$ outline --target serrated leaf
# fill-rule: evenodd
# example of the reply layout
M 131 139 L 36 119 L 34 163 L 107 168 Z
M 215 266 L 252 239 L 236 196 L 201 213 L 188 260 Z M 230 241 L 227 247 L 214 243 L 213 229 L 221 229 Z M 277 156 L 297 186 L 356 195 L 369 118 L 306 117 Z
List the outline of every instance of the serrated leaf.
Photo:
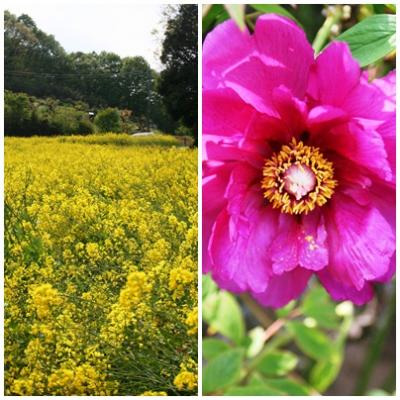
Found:
M 302 26 L 298 20 L 288 11 L 284 8 L 278 5 L 274 4 L 250 4 L 251 7 L 256 10 L 265 13 L 272 13 L 288 17 L 289 18 L 296 22 L 299 26 Z
M 252 386 L 237 387 L 229 388 L 223 395 L 230 396 L 280 396 L 285 394 L 278 390 L 269 387 L 265 385 L 256 385 Z
M 348 43 L 352 53 L 353 57 L 357 59 L 361 67 L 365 66 L 381 59 L 395 49 L 396 31 L 396 15 L 380 14 L 368 17 L 352 27 L 337 37 L 335 41 L 343 41 Z
M 209 361 L 225 351 L 229 350 L 230 346 L 225 342 L 220 339 L 214 338 L 207 338 L 202 341 L 202 353 L 204 358 Z
M 220 291 L 221 292 L 214 293 L 208 296 L 203 302 L 202 311 L 203 309 L 203 318 L 209 325 L 211 329 L 222 334 L 233 341 L 237 344 L 241 344 L 245 335 L 245 329 L 243 317 L 238 303 L 235 297 L 228 292 Z
M 209 394 L 233 384 L 239 379 L 242 365 L 243 355 L 243 349 L 233 349 L 224 352 L 213 359 L 203 368 L 203 390 L 204 394 Z
M 224 6 L 231 18 L 235 21 L 239 28 L 243 31 L 246 27 L 244 18 L 245 14 L 245 5 L 243 4 L 225 4 Z
M 257 364 L 256 369 L 262 373 L 267 375 L 280 376 L 285 375 L 291 371 L 295 368 L 298 362 L 297 356 L 290 352 L 286 351 L 271 351 L 264 356 Z
M 277 379 L 267 379 L 266 384 L 270 387 L 278 390 L 284 392 L 285 395 L 296 396 L 306 396 L 310 395 L 309 389 L 305 386 L 301 384 L 290 379 L 282 378 Z
M 289 329 L 294 335 L 294 340 L 299 348 L 307 355 L 312 358 L 317 359 L 325 359 L 330 357 L 332 350 L 333 343 L 329 339 L 323 332 L 316 328 L 311 328 L 306 326 L 302 323 L 297 321 L 292 321 L 287 324 Z
M 309 290 L 307 293 L 300 308 L 304 315 L 311 318 L 315 319 L 318 325 L 322 327 L 330 329 L 336 329 L 339 325 L 339 319 L 335 311 L 336 304 L 331 301 L 329 296 L 325 290 L 321 286 L 317 286 Z

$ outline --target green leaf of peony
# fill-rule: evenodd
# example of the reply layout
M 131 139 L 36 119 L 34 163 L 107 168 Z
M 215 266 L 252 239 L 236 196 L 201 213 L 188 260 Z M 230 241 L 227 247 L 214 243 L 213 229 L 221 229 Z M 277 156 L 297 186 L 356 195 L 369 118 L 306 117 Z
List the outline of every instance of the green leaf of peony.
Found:
M 203 301 L 203 305 L 202 307 L 204 320 L 209 324 L 211 329 L 217 331 L 237 344 L 242 344 L 245 334 L 245 329 L 243 317 L 238 303 L 235 297 L 227 292 L 221 291 L 210 295 Z
M 290 352 L 286 351 L 271 351 L 264 356 L 257 364 L 256 369 L 264 374 L 268 375 L 281 376 L 285 375 L 296 367 L 298 360 L 297 356 Z
M 220 23 L 229 18 L 229 15 L 223 6 L 224 5 L 218 4 L 214 4 L 208 9 L 207 13 L 203 16 L 202 21 L 202 28 L 203 34 L 208 32 L 215 22 Z
M 299 26 L 302 26 L 298 20 L 288 11 L 284 8 L 278 5 L 272 4 L 250 4 L 251 7 L 256 10 L 265 13 L 272 13 L 288 17 L 289 18 L 296 22 Z
M 329 338 L 321 331 L 315 328 L 310 328 L 306 326 L 301 322 L 297 321 L 292 321 L 287 324 L 289 329 L 294 335 L 294 339 L 298 347 L 307 355 L 312 358 L 317 359 L 328 359 L 331 355 L 331 350 L 333 345 Z
M 209 361 L 225 351 L 229 350 L 230 346 L 225 342 L 220 339 L 214 338 L 207 338 L 203 340 L 202 345 L 203 357 L 207 360 Z
M 301 306 L 301 310 L 305 316 L 315 319 L 318 325 L 325 328 L 332 329 L 339 327 L 339 319 L 335 311 L 336 304 L 331 301 L 329 296 L 325 290 L 321 286 L 317 286 L 308 291 L 305 297 Z
M 266 385 L 249 385 L 251 386 L 238 387 L 234 387 L 227 390 L 223 395 L 230 396 L 280 396 L 286 394 L 278 390 L 270 387 Z
M 210 275 L 203 275 L 202 278 L 202 298 L 203 300 L 210 294 L 218 292 L 218 288 L 214 281 L 212 279 Z
M 247 348 L 246 355 L 250 358 L 255 357 L 262 349 L 264 345 L 264 329 L 261 327 L 256 327 L 249 331 L 248 336 L 250 340 L 250 342 Z
M 310 382 L 313 387 L 319 391 L 323 392 L 334 382 L 340 371 L 342 363 L 342 357 L 340 353 L 332 354 L 329 359 L 323 360 L 322 359 L 317 362 L 311 371 L 310 376 Z
M 233 349 L 224 352 L 213 359 L 203 368 L 203 390 L 204 394 L 209 394 L 233 384 L 239 379 L 243 357 L 243 349 Z
M 265 381 L 268 386 L 274 389 L 284 392 L 285 395 L 294 396 L 306 396 L 310 395 L 309 389 L 305 386 L 301 384 L 290 379 L 282 378 L 276 379 L 268 379 Z
M 335 41 L 343 41 L 349 44 L 353 57 L 357 59 L 361 67 L 365 66 L 379 60 L 395 49 L 396 33 L 396 15 L 379 14 L 371 16 L 363 20 L 337 37 Z
M 242 31 L 246 28 L 245 22 L 245 5 L 243 4 L 225 4 L 224 6 L 230 16 L 236 23 Z

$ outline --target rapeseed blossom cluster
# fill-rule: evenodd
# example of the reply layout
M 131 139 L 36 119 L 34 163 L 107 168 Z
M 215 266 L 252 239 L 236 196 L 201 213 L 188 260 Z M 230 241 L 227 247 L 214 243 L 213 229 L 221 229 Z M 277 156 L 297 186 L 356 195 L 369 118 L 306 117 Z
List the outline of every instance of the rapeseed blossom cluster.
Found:
M 5 187 L 5 382 L 7 395 L 162 395 L 196 394 L 197 388 L 197 260 L 197 154 L 195 150 L 178 147 L 172 138 L 156 137 L 153 142 L 148 138 L 141 142 L 126 135 L 107 134 L 89 137 L 6 138 Z

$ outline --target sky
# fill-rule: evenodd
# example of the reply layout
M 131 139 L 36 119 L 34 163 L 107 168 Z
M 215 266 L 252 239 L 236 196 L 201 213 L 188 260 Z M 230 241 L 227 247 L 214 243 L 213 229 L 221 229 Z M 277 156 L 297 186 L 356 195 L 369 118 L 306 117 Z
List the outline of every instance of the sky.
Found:
M 90 0 L 47 1 L 39 0 L 23 1 L 14 0 L 3 3 L 3 8 L 18 16 L 23 13 L 28 14 L 35 22 L 38 27 L 48 34 L 52 34 L 67 52 L 81 51 L 86 52 L 99 52 L 103 50 L 116 53 L 121 56 L 143 56 L 155 70 L 160 71 L 162 66 L 158 58 L 160 52 L 163 29 L 161 23 L 163 5 L 150 2 L 141 4 L 137 2 L 121 0 L 114 1 Z M 159 31 L 156 36 L 151 33 L 155 29 Z

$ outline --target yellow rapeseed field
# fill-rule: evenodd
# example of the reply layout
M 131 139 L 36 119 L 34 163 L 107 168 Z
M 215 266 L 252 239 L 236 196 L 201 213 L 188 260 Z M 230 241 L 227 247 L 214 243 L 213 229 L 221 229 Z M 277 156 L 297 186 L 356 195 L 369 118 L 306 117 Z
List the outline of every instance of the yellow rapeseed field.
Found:
M 106 134 L 87 137 L 24 138 L 5 138 L 5 375 L 6 395 L 189 395 L 197 393 L 197 151 L 177 146 L 175 139 L 167 136 L 135 138 L 125 135 Z

